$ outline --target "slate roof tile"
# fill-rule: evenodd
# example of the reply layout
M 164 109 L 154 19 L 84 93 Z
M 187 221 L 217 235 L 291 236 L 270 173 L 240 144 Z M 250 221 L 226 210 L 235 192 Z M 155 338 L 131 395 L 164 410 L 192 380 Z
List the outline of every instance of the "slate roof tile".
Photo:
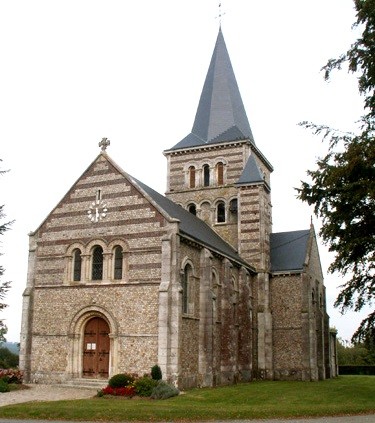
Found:
M 271 259 L 271 272 L 294 271 L 302 271 L 305 263 L 308 245 L 308 241 L 310 236 L 310 229 L 305 230 L 301 230 L 286 232 L 272 233 L 270 237 Z

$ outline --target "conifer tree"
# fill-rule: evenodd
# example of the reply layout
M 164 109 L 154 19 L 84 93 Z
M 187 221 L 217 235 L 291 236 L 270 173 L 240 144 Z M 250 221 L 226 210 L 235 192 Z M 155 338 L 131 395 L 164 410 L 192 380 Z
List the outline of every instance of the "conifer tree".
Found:
M 4 272 L 5 270 L 1 264 L 0 266 L 0 311 L 4 309 L 8 305 L 3 302 L 5 298 L 6 294 L 10 288 L 10 281 L 3 281 Z M 4 212 L 4 205 L 0 205 L 0 235 L 3 235 L 6 231 L 10 229 L 10 225 L 14 222 L 10 221 L 7 222 L 3 220 L 7 217 Z M 7 328 L 3 320 L 0 318 L 0 343 L 5 341 L 5 335 L 7 332 Z M 0 175 L 2 175 L 8 171 L 0 170 Z M 2 254 L 0 252 L 0 257 Z
M 348 280 L 342 285 L 335 304 L 343 313 L 349 309 L 360 311 L 364 306 L 373 304 L 375 297 L 375 0 L 354 0 L 357 19 L 353 26 L 359 28 L 363 33 L 351 46 L 348 51 L 337 59 L 331 59 L 323 68 L 327 81 L 333 70 L 348 66 L 348 71 L 357 76 L 359 92 L 364 98 L 365 114 L 360 119 L 357 134 L 343 133 L 322 125 L 305 122 L 300 123 L 328 141 L 328 153 L 317 161 L 317 170 L 307 170 L 312 182 L 303 182 L 298 190 L 298 197 L 314 207 L 314 213 L 323 220 L 320 234 L 324 242 L 329 246 L 329 250 L 335 253 L 335 257 L 329 268 L 329 272 L 339 272 Z M 375 336 L 375 311 L 370 311 L 369 315 L 363 320 L 352 338 L 354 343 L 365 342 L 374 346 Z

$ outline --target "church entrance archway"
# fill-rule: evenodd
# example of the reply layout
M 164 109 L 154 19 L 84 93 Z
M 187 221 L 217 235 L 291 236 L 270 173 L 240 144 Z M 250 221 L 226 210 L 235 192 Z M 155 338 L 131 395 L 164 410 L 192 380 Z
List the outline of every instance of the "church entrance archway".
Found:
M 93 317 L 86 323 L 84 331 L 83 350 L 83 377 L 90 378 L 108 378 L 109 374 L 110 339 L 109 336 L 110 331 L 108 323 L 103 318 L 97 317 Z

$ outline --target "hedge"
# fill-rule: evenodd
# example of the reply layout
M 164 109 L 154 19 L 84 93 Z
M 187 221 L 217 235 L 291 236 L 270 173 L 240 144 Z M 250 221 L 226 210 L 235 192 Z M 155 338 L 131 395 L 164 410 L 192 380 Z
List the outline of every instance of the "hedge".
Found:
M 357 365 L 340 365 L 339 368 L 339 375 L 375 375 L 375 366 Z

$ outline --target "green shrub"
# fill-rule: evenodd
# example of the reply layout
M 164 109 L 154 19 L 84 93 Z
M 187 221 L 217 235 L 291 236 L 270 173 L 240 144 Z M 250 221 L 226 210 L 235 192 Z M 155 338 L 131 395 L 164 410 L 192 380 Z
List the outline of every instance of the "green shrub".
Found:
M 159 383 L 155 380 L 147 376 L 143 376 L 135 381 L 134 384 L 136 392 L 136 394 L 142 397 L 150 397 L 153 390 L 157 385 Z
M 179 390 L 175 387 L 166 383 L 165 381 L 159 381 L 157 386 L 153 389 L 151 396 L 152 399 L 166 399 L 175 396 L 179 395 Z
M 159 365 L 154 365 L 151 370 L 151 375 L 152 379 L 157 380 L 157 381 L 162 379 L 162 372 Z
M 124 373 L 122 374 L 117 374 L 110 378 L 108 385 L 112 388 L 120 388 L 125 387 L 133 383 L 136 377 L 132 374 L 128 373 Z
M 7 369 L 14 368 L 18 367 L 19 363 L 19 355 L 12 352 L 7 348 L 5 347 L 0 347 L 0 368 Z
M 2 393 L 9 392 L 10 390 L 8 383 L 3 379 L 1 379 L 0 382 L 0 393 Z

